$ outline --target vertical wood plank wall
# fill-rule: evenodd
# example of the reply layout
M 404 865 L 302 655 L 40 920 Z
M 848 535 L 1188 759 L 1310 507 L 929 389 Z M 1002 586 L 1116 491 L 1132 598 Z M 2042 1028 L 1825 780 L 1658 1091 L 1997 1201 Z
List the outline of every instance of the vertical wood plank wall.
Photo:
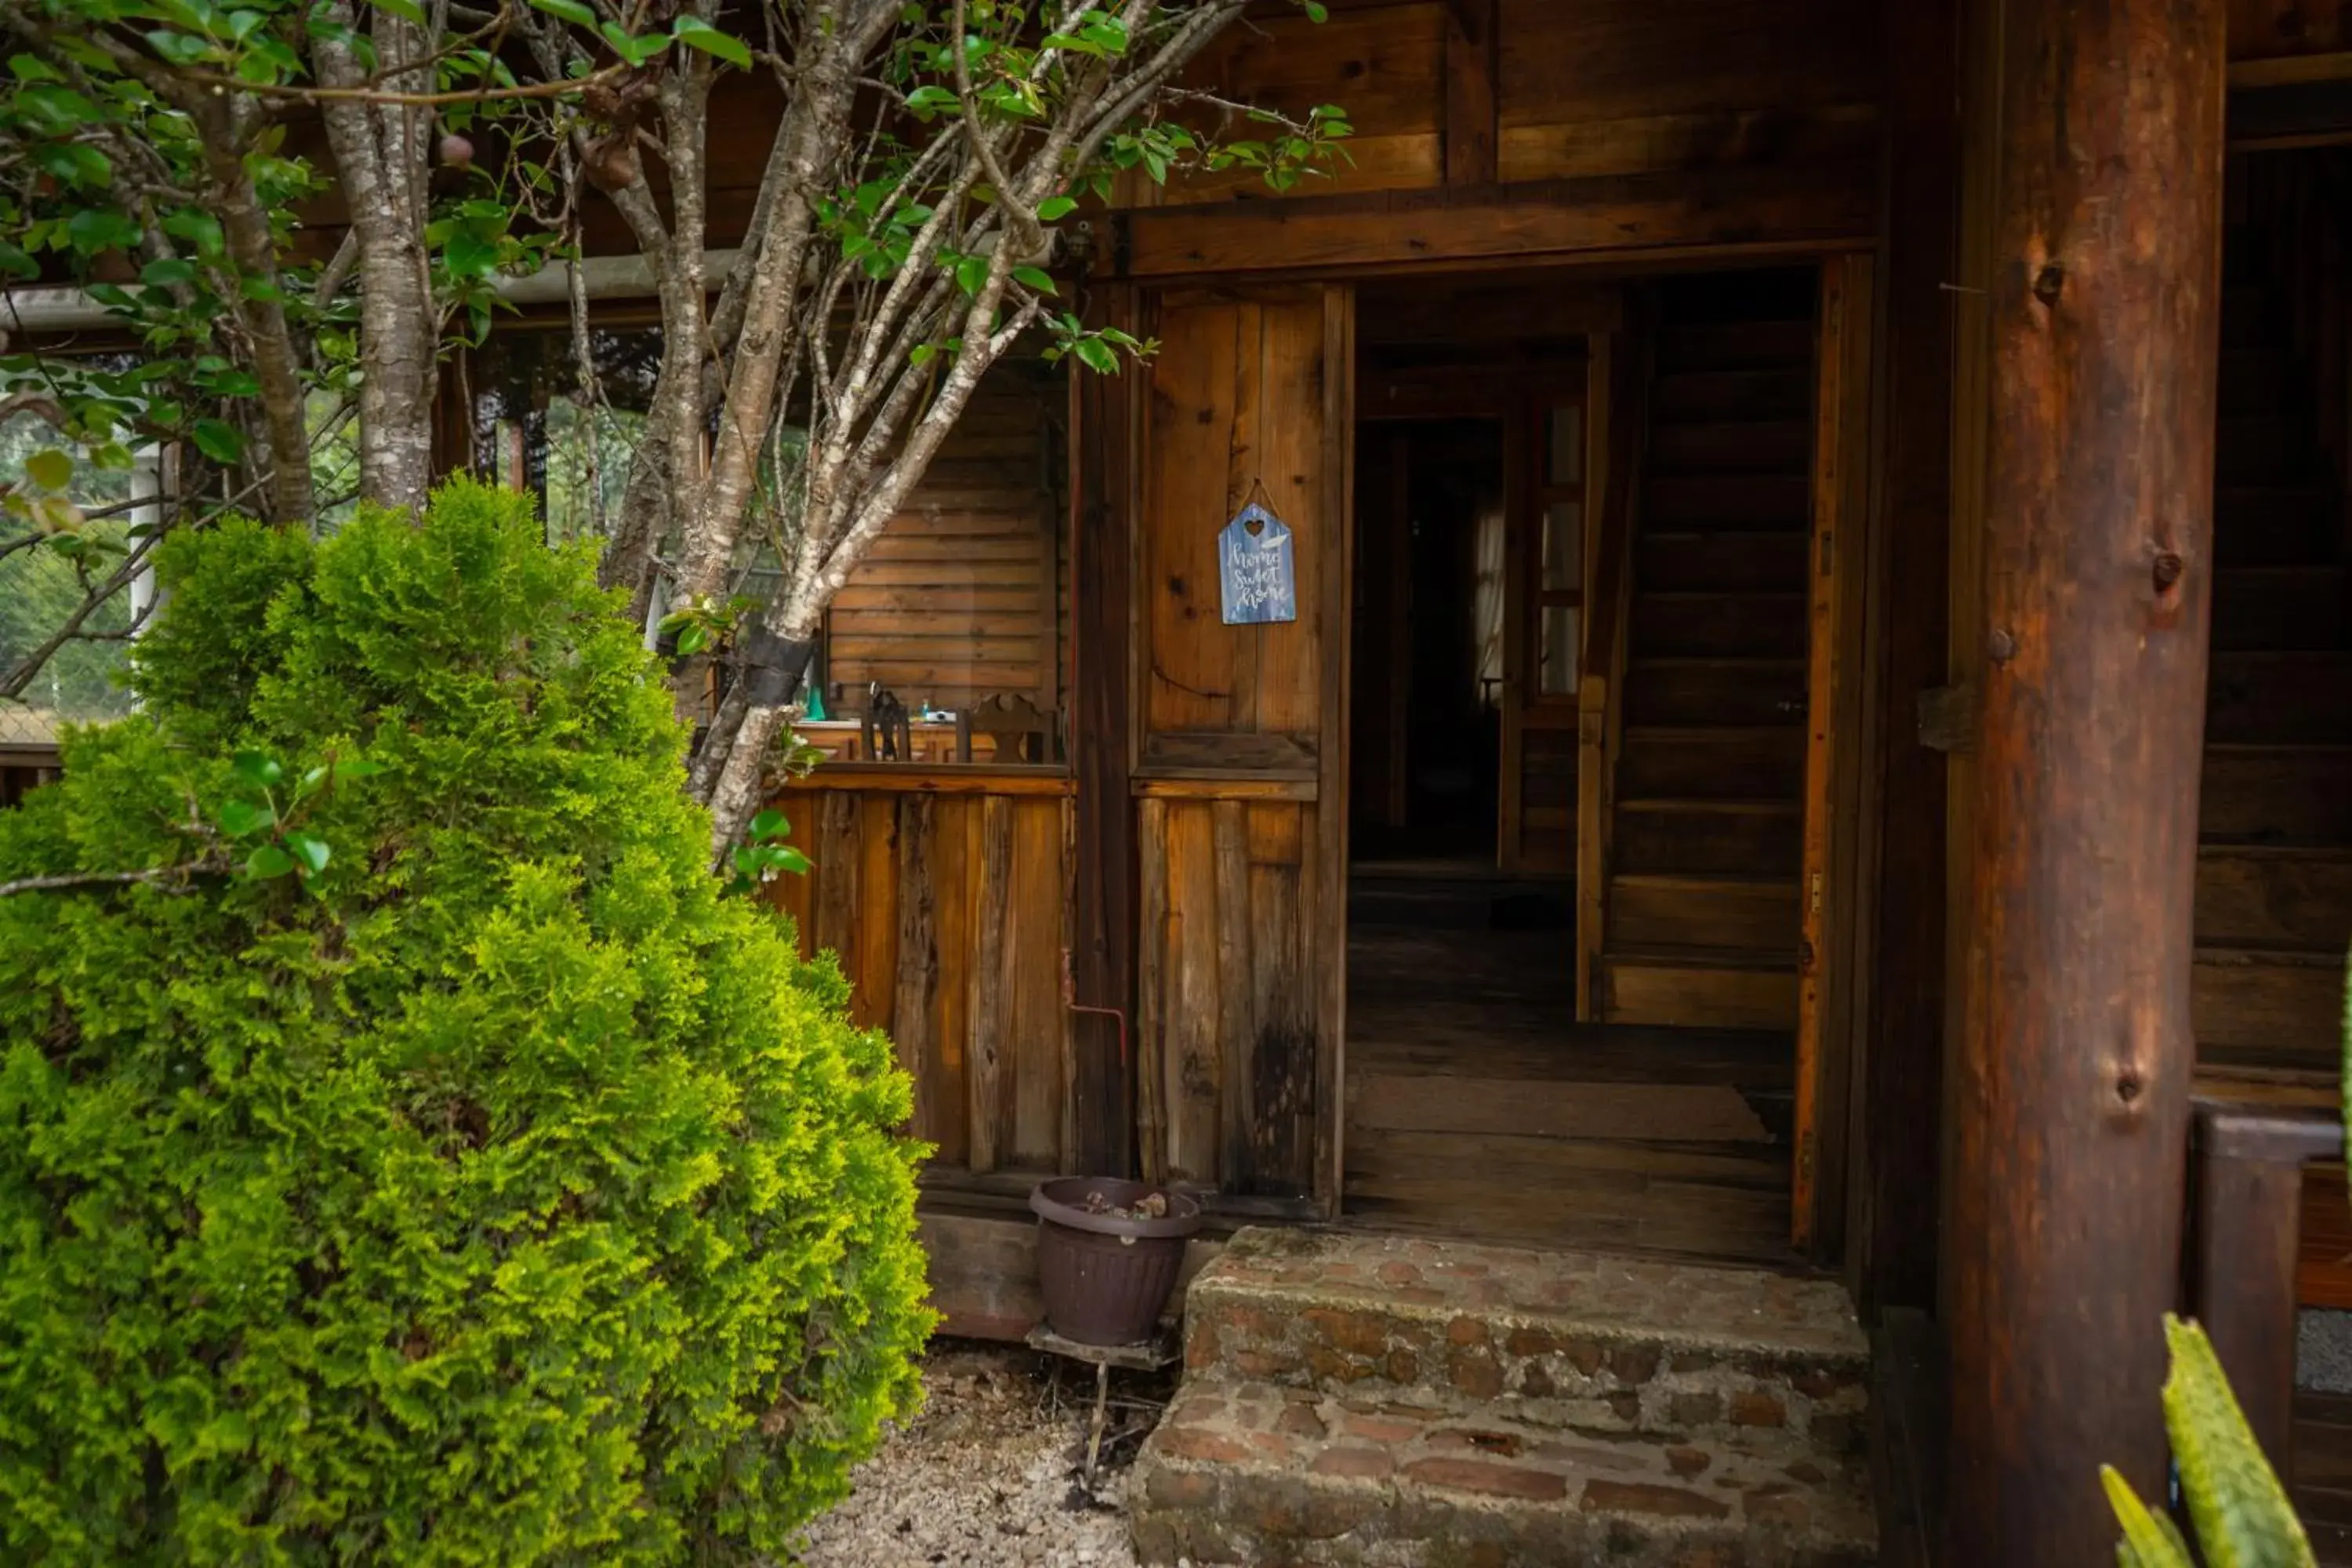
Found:
M 772 894 L 796 921 L 803 952 L 833 950 L 852 984 L 855 1021 L 890 1032 L 900 1063 L 916 1079 L 912 1134 L 937 1146 L 929 1179 L 1073 1169 L 1068 1016 L 1062 997 L 1062 953 L 1069 942 L 1065 854 L 1073 815 L 1066 781 L 1044 774 L 1013 780 L 961 779 L 952 794 L 846 773 L 785 791 L 774 801 L 792 822 L 790 839 L 816 863 L 808 876 L 779 879 Z
M 1160 299 L 1143 441 L 1135 680 L 1139 930 L 1138 972 L 1138 1131 L 1148 1175 L 1218 1190 L 1230 1201 L 1253 1197 L 1301 1205 L 1336 1196 L 1336 1102 L 1342 954 L 1338 948 L 1346 774 L 1344 667 L 1350 301 L 1344 289 L 1309 288 L 1241 293 L 1193 291 Z M 1216 534 L 1254 493 L 1293 533 L 1297 617 L 1290 623 L 1230 627 L 1221 620 Z

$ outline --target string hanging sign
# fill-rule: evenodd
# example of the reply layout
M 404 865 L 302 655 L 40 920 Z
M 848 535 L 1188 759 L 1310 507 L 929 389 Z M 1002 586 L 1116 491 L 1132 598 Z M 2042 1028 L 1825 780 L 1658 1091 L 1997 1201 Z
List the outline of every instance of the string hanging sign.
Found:
M 1253 480 L 1252 497 L 1219 534 L 1218 544 L 1223 622 L 1227 625 L 1256 625 L 1296 621 L 1297 616 L 1295 553 L 1291 531 L 1270 509 L 1254 498 L 1265 494 L 1263 483 Z

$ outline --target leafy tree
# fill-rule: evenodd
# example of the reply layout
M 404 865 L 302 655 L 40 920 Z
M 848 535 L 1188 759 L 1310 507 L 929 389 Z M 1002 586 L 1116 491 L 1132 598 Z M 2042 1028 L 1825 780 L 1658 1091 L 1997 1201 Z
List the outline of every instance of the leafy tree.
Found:
M 1295 121 L 1183 88 L 1179 72 L 1244 9 L 1240 0 L 0 0 L 17 94 L 0 118 L 0 233 L 26 237 L 0 252 L 0 269 L 81 277 L 151 351 L 135 373 L 95 373 L 36 356 L 0 368 L 56 411 L 65 440 L 100 452 L 131 434 L 184 439 L 217 470 L 216 503 L 249 497 L 278 520 L 313 518 L 306 398 L 323 389 L 356 407 L 362 496 L 414 510 L 428 481 L 438 350 L 488 327 L 499 278 L 577 251 L 585 212 L 608 206 L 635 237 L 659 299 L 663 355 L 603 574 L 642 611 L 657 590 L 738 676 L 689 763 L 690 791 L 714 808 L 714 857 L 738 839 L 757 807 L 762 765 L 802 685 L 822 610 L 922 476 L 987 369 L 1028 336 L 1101 374 L 1150 346 L 1085 317 L 1062 292 L 1086 201 L 1123 175 L 1160 181 L 1189 167 L 1251 167 L 1281 190 L 1329 159 L 1349 123 L 1328 105 Z M 782 100 L 768 146 L 714 148 L 710 102 L 727 72 L 765 75 Z M 714 163 L 750 155 L 764 168 L 741 247 L 715 273 L 709 247 Z M 320 257 L 291 221 L 297 204 L 331 188 L 352 218 L 341 247 Z M 776 540 L 783 587 L 753 616 L 732 599 L 750 546 Z M 0 496 L 54 536 L 77 528 L 55 485 Z M 574 341 L 587 368 L 585 287 L 571 269 Z M 289 130 L 315 116 L 328 156 L 306 155 Z
M 846 984 L 830 958 L 803 963 L 785 921 L 708 875 L 708 819 L 673 784 L 683 738 L 651 663 L 577 547 L 549 551 L 523 499 L 461 482 L 438 492 L 420 523 L 373 508 L 325 542 L 240 521 L 172 539 L 159 555 L 170 598 L 142 653 L 142 711 L 68 736 L 65 777 L 0 817 L 0 1558 L 13 1563 L 672 1564 L 776 1558 L 915 1392 L 908 1359 L 929 1327 L 912 1225 L 914 1148 L 891 1136 L 911 1100 L 885 1040 L 846 1022 Z

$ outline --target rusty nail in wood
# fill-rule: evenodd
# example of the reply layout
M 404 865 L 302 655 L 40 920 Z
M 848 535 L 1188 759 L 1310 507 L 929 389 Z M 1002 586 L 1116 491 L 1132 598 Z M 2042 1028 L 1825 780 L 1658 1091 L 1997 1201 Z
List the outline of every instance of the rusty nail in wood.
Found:
M 2062 290 L 2064 276 L 2063 268 L 2054 262 L 2044 264 L 2036 274 L 2032 286 L 2033 294 L 2047 307 L 2054 307 Z
M 1987 643 L 1987 653 L 1995 663 L 2006 663 L 2015 655 L 2015 638 L 2007 629 L 1996 628 L 1990 633 Z
M 2153 579 L 2158 593 L 2168 592 L 2178 583 L 2183 574 L 2185 564 L 2180 555 L 2173 552 L 2166 551 L 2156 554 L 2153 563 Z

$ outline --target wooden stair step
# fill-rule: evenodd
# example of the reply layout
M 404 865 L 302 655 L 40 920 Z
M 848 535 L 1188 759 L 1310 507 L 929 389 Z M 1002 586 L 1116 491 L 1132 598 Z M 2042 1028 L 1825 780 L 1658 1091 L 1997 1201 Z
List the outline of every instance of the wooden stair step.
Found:
M 1809 625 L 1806 597 L 1799 593 L 1657 591 L 1645 586 L 1633 597 L 1629 644 L 1633 657 L 1722 657 L 1801 658 L 1805 654 Z
M 1642 483 L 1642 523 L 1670 531 L 1697 528 L 1779 530 L 1804 528 L 1810 517 L 1811 480 L 1807 475 L 1690 475 L 1659 472 L 1654 466 Z
M 1628 661 L 1624 720 L 1633 726 L 1802 725 L 1806 695 L 1806 668 L 1803 659 L 1651 658 Z
M 1813 395 L 1813 375 L 1810 366 L 1789 368 L 1724 370 L 1665 371 L 1654 375 L 1649 401 L 1654 421 L 1784 420 L 1809 416 Z
M 2223 483 L 2300 477 L 2313 459 L 2307 416 L 2299 411 L 2221 417 L 2218 423 L 2215 451 L 2217 480 Z
M 1814 325 L 1810 320 L 1673 323 L 1659 329 L 1655 338 L 1656 364 L 1664 372 L 1796 367 L 1810 366 L 1814 353 Z
M 2288 404 L 2294 392 L 2292 362 L 2287 352 L 2273 345 L 2229 349 L 2221 354 L 2220 376 L 2220 404 L 2222 418 L 2273 412 Z
M 2203 759 L 2200 824 L 2200 838 L 2222 838 L 2248 842 L 2324 843 L 2352 842 L 2352 746 L 2335 744 L 2244 744 L 2208 742 Z
M 1801 806 L 1796 800 L 1674 798 L 1619 799 L 1610 850 L 1614 866 L 1626 872 L 1783 874 L 1794 878 L 1801 863 Z
M 2340 647 L 2345 635 L 2345 569 L 2335 565 L 2225 566 L 2216 573 L 2210 626 L 2211 647 L 2217 651 L 2260 650 L 2318 650 Z
M 1612 944 L 1600 955 L 1604 1021 L 1684 1026 L 1793 1029 L 1797 1014 L 1797 976 L 1793 946 L 1784 956 L 1740 950 L 1672 947 L 1631 948 Z
M 2273 1065 L 2324 1067 L 2340 1062 L 2345 965 L 2341 951 L 2302 952 L 2200 946 L 2191 972 L 2192 1026 L 2200 1051 L 2209 1047 L 2244 1057 L 2248 1052 Z
M 1624 734 L 1617 767 L 1617 793 L 1623 798 L 1695 798 L 1713 796 L 1752 799 L 1793 799 L 1801 789 L 1805 759 L 1805 734 L 1801 726 L 1782 725 L 1735 727 L 1629 727 Z
M 1622 872 L 1609 877 L 1605 929 L 1612 951 L 1684 946 L 1712 950 L 1734 950 L 1776 957 L 1793 957 L 1801 932 L 1797 879 L 1755 875 Z
M 2221 566 L 2279 564 L 2332 563 L 2338 559 L 2339 546 L 2334 533 L 2337 500 L 2326 486 L 2307 484 L 2227 484 L 2217 486 L 2214 500 L 2216 560 Z
M 2212 654 L 2209 677 L 2206 730 L 2208 743 L 2352 742 L 2352 650 L 2222 650 Z
M 2200 847 L 2196 882 L 2195 932 L 2199 945 L 2230 949 L 2292 949 L 2336 952 L 2352 935 L 2352 847 L 2284 847 L 2218 844 Z
M 1694 474 L 1803 474 L 1809 470 L 1812 431 L 1807 421 L 1792 420 L 1682 421 L 1658 423 L 1647 440 L 1647 458 L 1657 470 Z
M 1769 592 L 1804 588 L 1810 541 L 1801 527 L 1776 531 L 1643 530 L 1635 540 L 1634 584 L 1643 591 L 1683 592 L 1740 590 Z

